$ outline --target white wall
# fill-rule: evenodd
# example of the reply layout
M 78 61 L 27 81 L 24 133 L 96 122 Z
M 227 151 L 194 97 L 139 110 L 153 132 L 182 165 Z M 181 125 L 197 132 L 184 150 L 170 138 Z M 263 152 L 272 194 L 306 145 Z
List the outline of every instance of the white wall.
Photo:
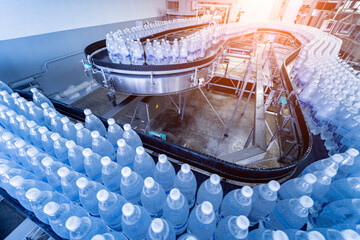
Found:
M 259 22 L 268 21 L 270 18 L 273 7 L 275 0 L 238 0 L 238 2 L 243 10 L 244 10 L 244 14 L 241 15 L 240 21 L 243 22 Z
M 4 40 L 66 30 L 126 21 L 162 16 L 166 14 L 166 0 L 0 0 L 0 40 Z

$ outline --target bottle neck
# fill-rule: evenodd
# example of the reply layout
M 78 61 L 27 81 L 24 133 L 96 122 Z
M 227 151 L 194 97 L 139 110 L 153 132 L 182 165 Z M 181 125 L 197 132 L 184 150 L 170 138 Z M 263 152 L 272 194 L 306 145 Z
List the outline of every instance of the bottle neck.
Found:
M 121 183 L 126 186 L 129 186 L 135 183 L 138 179 L 138 175 L 134 172 L 132 172 L 130 176 L 126 177 L 122 177 L 121 179 Z
M 183 196 L 184 195 L 180 195 L 180 198 L 176 200 L 172 199 L 169 195 L 167 198 L 167 203 L 170 208 L 176 210 L 180 209 L 184 206 L 185 202 L 185 200 Z
M 277 192 L 272 191 L 267 185 L 268 184 L 263 184 L 259 186 L 259 192 L 262 198 L 263 198 L 268 201 L 275 201 L 277 198 Z
M 238 227 L 236 221 L 237 217 L 234 216 L 230 218 L 227 225 L 230 232 L 236 239 L 243 239 L 247 237 L 248 235 L 248 229 L 242 229 Z
M 204 184 L 205 184 L 205 187 L 207 191 L 208 192 L 212 194 L 216 194 L 220 193 L 222 189 L 220 183 L 216 185 L 210 182 L 212 181 L 208 180 L 210 179 L 206 180 Z
M 192 181 L 192 180 L 194 177 L 193 173 L 191 171 L 187 173 L 185 173 L 180 170 L 178 174 L 178 178 L 182 181 L 184 182 L 188 182 Z
M 198 205 L 196 208 L 196 217 L 198 220 L 200 222 L 204 224 L 209 224 L 214 221 L 215 217 L 215 215 L 213 211 L 209 214 L 205 214 L 201 209 L 201 205 Z
M 87 236 L 88 233 L 93 226 L 92 225 L 91 221 L 88 217 L 85 217 L 81 218 L 81 223 L 79 227 L 75 230 L 74 235 L 77 236 L 77 239 L 83 238 L 83 237 Z
M 243 206 L 249 206 L 252 202 L 252 201 L 251 197 L 246 197 L 242 194 L 240 189 L 236 189 L 234 192 L 234 197 L 238 204 L 242 205 Z
M 107 200 L 103 202 L 100 202 L 99 200 L 99 207 L 101 207 L 103 209 L 110 209 L 116 204 L 117 200 L 117 195 L 116 197 L 115 193 L 109 192 L 109 195 Z
M 134 205 L 134 211 L 132 215 L 129 216 L 125 216 L 123 213 L 123 220 L 125 224 L 131 225 L 135 223 L 140 220 L 141 216 L 141 208 L 140 210 L 139 206 Z
M 296 215 L 300 217 L 306 217 L 308 214 L 308 209 L 301 206 L 299 200 L 297 199 L 290 199 L 289 202 L 289 207 L 292 212 Z
M 156 182 L 154 182 L 154 185 L 150 188 L 146 188 L 148 187 L 144 186 L 143 191 L 145 195 L 146 196 L 150 197 L 154 196 L 158 194 L 160 190 L 160 185 Z

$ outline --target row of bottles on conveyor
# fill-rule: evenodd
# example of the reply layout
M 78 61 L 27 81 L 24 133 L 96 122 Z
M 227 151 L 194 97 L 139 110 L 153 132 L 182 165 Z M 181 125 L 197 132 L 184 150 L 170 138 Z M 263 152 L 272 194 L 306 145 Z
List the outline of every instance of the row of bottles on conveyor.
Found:
M 299 177 L 286 181 L 282 185 L 273 180 L 265 184 L 260 184 L 252 188 L 248 186 L 233 190 L 224 195 L 220 177 L 214 173 L 199 186 L 189 164 L 183 164 L 177 173 L 166 155 L 160 154 L 157 162 L 146 152 L 138 135 L 127 123 L 123 129 L 112 119 L 108 120 L 108 130 L 103 124 L 90 110 L 85 110 L 85 127 L 80 123 L 75 124 L 55 110 L 52 104 L 37 90 L 33 89 L 33 102 L 24 99 L 3 84 L 0 101 L 0 155 L 0 187 L 6 190 L 9 195 L 17 199 L 23 207 L 33 212 L 40 221 L 50 225 L 59 236 L 69 239 L 173 239 L 231 239 L 359 239 L 360 195 L 360 163 L 357 150 L 349 149 L 345 152 L 313 163 L 307 167 Z

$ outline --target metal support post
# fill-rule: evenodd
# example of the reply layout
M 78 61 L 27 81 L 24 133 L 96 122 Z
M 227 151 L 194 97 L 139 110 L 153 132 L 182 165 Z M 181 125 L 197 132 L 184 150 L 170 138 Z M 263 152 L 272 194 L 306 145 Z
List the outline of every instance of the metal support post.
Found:
M 187 92 L 185 92 L 184 96 L 182 109 L 181 112 L 181 118 L 180 122 L 184 121 L 183 120 L 183 118 L 185 110 L 186 103 L 187 97 Z

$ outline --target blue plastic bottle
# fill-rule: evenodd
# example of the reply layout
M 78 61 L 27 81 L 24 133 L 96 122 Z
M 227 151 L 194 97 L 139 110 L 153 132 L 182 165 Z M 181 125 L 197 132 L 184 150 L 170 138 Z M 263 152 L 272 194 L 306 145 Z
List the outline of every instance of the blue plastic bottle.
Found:
M 248 233 L 248 228 L 250 224 L 249 219 L 245 216 L 241 215 L 239 216 L 229 216 L 221 220 L 218 225 L 215 234 L 215 239 L 220 240 L 232 240 L 243 239 L 247 239 Z
M 174 188 L 170 191 L 170 192 L 166 199 L 163 210 L 163 217 L 171 223 L 174 227 L 174 228 L 176 235 L 180 235 L 181 234 L 186 230 L 189 213 L 189 207 L 185 198 L 178 189 Z
M 197 188 L 197 182 L 195 177 L 192 171 L 191 170 L 190 165 L 186 164 L 182 164 L 180 169 L 177 174 L 174 181 L 174 187 L 179 189 L 181 193 L 182 193 L 187 200 L 190 208 L 194 205 L 196 192 Z
M 77 123 L 75 124 L 76 132 L 76 143 L 84 148 L 91 148 L 92 144 L 91 132 L 89 129 L 85 128 L 83 124 L 81 123 Z
M 292 179 L 287 181 L 282 184 L 280 189 L 278 192 L 279 199 L 283 199 L 298 198 L 304 195 L 306 195 L 310 196 L 312 192 L 313 188 L 313 184 L 317 181 L 317 178 L 311 172 L 300 177 Z
M 127 203 L 123 206 L 122 211 L 123 214 L 122 219 L 122 226 L 123 232 L 128 238 L 133 239 L 143 239 L 146 237 L 151 220 L 149 213 L 143 208 L 141 206 L 130 204 L 132 203 Z
M 147 239 L 152 240 L 166 239 L 167 240 L 174 240 L 177 238 L 176 237 L 173 226 L 170 225 L 172 224 L 168 222 L 164 219 L 158 218 L 154 218 L 156 219 L 153 219 L 149 227 L 148 233 L 147 235 Z
M 125 199 L 131 203 L 135 204 L 139 204 L 141 200 L 141 194 L 143 186 L 143 178 L 135 172 L 133 171 L 128 167 L 124 167 L 121 171 L 122 178 L 121 179 L 121 184 L 120 186 L 122 195 Z
M 39 127 L 38 132 L 40 133 L 41 137 L 42 144 L 43 148 L 47 154 L 54 156 L 55 156 L 54 148 L 54 144 L 51 138 L 52 131 L 51 133 L 46 127 L 42 126 L 43 127 Z
M 75 124 L 70 121 L 69 118 L 65 117 L 62 117 L 61 120 L 63 133 L 63 137 L 68 140 L 71 140 L 76 141 L 76 131 Z
M 51 126 L 51 119 L 49 115 L 51 111 L 52 113 L 54 110 L 54 109 L 50 107 L 48 103 L 42 103 L 41 106 L 43 112 L 44 120 L 44 126 L 47 126 L 45 127 L 50 128 Z
M 318 203 L 325 201 L 324 197 L 327 193 L 330 187 L 332 180 L 336 173 L 336 170 L 330 167 L 326 168 L 322 171 L 317 171 L 313 173 L 316 176 L 317 180 L 313 185 L 313 190 L 310 196 L 314 201 L 316 204 L 314 205 L 318 205 Z M 314 206 L 317 207 L 319 206 Z
M 288 235 L 289 239 L 302 240 L 326 240 L 324 236 L 320 232 L 316 231 L 307 232 L 305 231 L 293 229 L 289 229 L 291 230 L 284 230 L 284 232 Z
M 126 143 L 124 139 L 119 139 L 117 142 L 118 147 L 117 152 L 117 162 L 120 166 L 125 167 L 127 167 L 126 166 L 131 168 L 131 170 L 134 170 L 134 162 L 136 154 L 135 150 L 127 144 Z
M 26 124 L 29 129 L 29 133 L 30 141 L 34 146 L 43 150 L 43 148 L 41 140 L 41 136 L 39 132 L 38 133 L 38 128 L 41 126 L 37 125 L 34 121 L 28 121 Z
M 108 124 L 108 128 L 107 139 L 113 146 L 115 149 L 117 146 L 117 141 L 122 138 L 124 131 L 118 124 L 116 124 L 115 120 L 112 118 L 110 118 L 107 120 Z
M 50 128 L 53 133 L 58 133 L 62 136 L 63 136 L 63 132 L 62 128 L 61 117 L 54 111 L 53 111 L 49 113 L 50 121 Z
M 19 164 L 21 164 L 21 163 L 17 157 L 17 150 L 14 144 L 20 138 L 15 135 L 8 133 L 10 134 L 3 134 L 2 137 L 4 141 L 5 150 L 4 154 L 6 152 L 10 157 L 13 161 Z
M 200 204 L 204 201 L 210 201 L 214 209 L 215 213 L 217 213 L 221 204 L 223 196 L 223 190 L 220 181 L 220 177 L 216 174 L 211 174 L 209 179 L 205 180 L 200 186 L 197 195 L 197 199 L 195 203 Z
M 167 156 L 164 154 L 160 154 L 158 158 L 158 161 L 155 167 L 154 174 L 154 180 L 161 185 L 164 189 L 166 194 L 168 194 L 173 187 L 174 183 L 175 175 L 175 171 L 173 166 L 168 160 Z
M 262 228 L 258 228 L 258 229 L 253 230 L 249 233 L 248 238 L 250 240 L 289 240 L 289 239 L 286 233 L 280 230 L 273 231 L 273 230 L 266 229 Z
M 7 111 L 6 114 L 8 123 L 8 127 L 6 129 L 14 133 L 15 133 L 18 128 L 18 122 L 16 120 L 17 115 L 15 111 L 11 110 Z
M 214 210 L 212 204 L 208 201 L 204 201 L 199 205 L 195 206 L 191 212 L 188 222 L 188 231 L 195 235 L 198 239 L 203 240 L 214 239 L 215 237 L 216 223 L 216 218 Z
M 272 210 L 275 206 L 276 202 L 278 199 L 277 193 L 280 189 L 280 185 L 277 181 L 273 180 L 272 179 L 269 183 L 265 184 L 258 185 L 253 188 L 252 207 L 252 208 L 248 217 L 251 223 L 255 223 L 259 221 L 264 219 L 267 215 L 269 215 Z
M 84 177 L 85 176 L 75 171 L 71 171 L 68 167 L 62 167 L 58 169 L 57 174 L 60 178 L 60 182 L 62 191 L 64 195 L 68 197 L 72 202 L 76 203 L 80 203 L 79 195 L 79 191 L 76 182 L 80 177 Z
M 132 129 L 130 124 L 126 124 L 122 127 L 124 128 L 123 138 L 126 142 L 129 145 L 134 149 L 135 149 L 140 146 L 143 147 L 142 142 L 140 138 L 136 132 Z
M 141 194 L 141 203 L 144 208 L 148 211 L 151 217 L 161 217 L 163 213 L 163 207 L 165 202 L 166 196 L 165 192 L 161 185 L 156 182 L 153 178 L 149 177 L 147 177 L 144 181 L 144 185 Z
M 45 172 L 45 168 L 42 164 L 41 161 L 46 157 L 48 157 L 48 155 L 44 153 L 40 152 L 35 148 L 33 148 L 35 147 L 28 149 L 26 153 L 27 153 L 27 160 L 31 167 L 33 173 L 41 180 L 46 182 L 47 180 Z
M 110 191 L 115 192 L 120 192 L 121 176 L 121 166 L 114 162 L 108 157 L 106 156 L 101 159 L 102 169 L 102 181 L 104 184 Z
M 16 121 L 11 127 L 11 129 L 13 132 L 15 134 L 21 137 L 28 142 L 30 142 L 31 141 L 30 136 L 30 129 L 28 128 L 26 123 L 29 121 L 22 115 L 18 115 L 15 117 Z
M 54 161 L 54 159 L 50 157 L 45 157 L 41 162 L 45 169 L 44 170 L 47 181 L 53 188 L 55 190 L 59 192 L 62 192 L 61 184 L 59 175 L 57 173 L 58 169 L 65 166 L 67 166 L 60 162 Z
M 90 149 L 89 148 L 85 148 L 82 153 L 84 157 L 84 165 L 85 171 L 88 177 L 92 180 L 101 182 L 101 172 L 102 168 L 101 161 L 101 157 L 99 154 L 95 153 Z
M 86 217 L 70 216 L 72 217 L 68 218 L 65 224 L 66 228 L 70 231 L 70 239 L 73 240 L 91 240 L 93 236 L 97 234 L 101 234 L 109 232 L 106 226 L 103 221 L 98 218 L 94 217 Z
M 97 131 L 99 132 L 101 136 L 106 136 L 106 129 L 104 125 L 100 119 L 92 113 L 90 109 L 86 109 L 84 110 L 85 118 L 85 126 L 88 130 L 93 131 Z
M 29 114 L 29 118 L 27 119 L 35 121 L 37 124 L 42 125 L 44 124 L 44 119 L 43 112 L 42 108 L 37 106 L 32 102 L 27 102 Z
M 21 162 L 21 163 L 26 170 L 32 171 L 30 163 L 27 160 L 27 153 L 26 155 L 27 150 L 28 150 L 33 147 L 25 142 L 23 139 L 19 139 L 14 142 L 14 146 L 16 147 L 16 155 L 17 161 L 15 162 Z
M 100 234 L 93 236 L 91 240 L 128 240 L 128 238 L 121 232 L 108 232 L 110 233 L 105 233 L 100 235 Z
M 47 103 L 51 108 L 55 109 L 55 108 L 52 103 L 51 101 L 35 88 L 31 88 L 30 90 L 33 94 L 33 102 L 39 107 L 41 107 L 42 102 L 43 103 Z
M 153 177 L 154 172 L 155 168 L 155 164 L 154 161 L 151 156 L 147 153 L 146 153 L 144 148 L 142 147 L 137 147 L 136 150 L 136 154 L 134 164 L 134 171 L 138 173 L 142 178 L 151 177 Z
M 76 184 L 79 189 L 79 196 L 80 202 L 85 209 L 90 213 L 93 215 L 99 215 L 98 205 L 98 201 L 96 197 L 97 192 L 105 188 L 102 185 L 97 182 L 88 180 L 88 179 L 84 177 L 81 177 L 77 179 Z
M 220 219 L 230 216 L 239 216 L 241 215 L 248 216 L 251 210 L 252 204 L 252 198 L 253 192 L 252 188 L 248 186 L 245 186 L 240 189 L 237 189 L 233 190 L 227 194 L 226 195 L 223 200 L 220 209 L 219 213 L 220 215 Z
M 19 108 L 20 112 L 18 113 L 24 116 L 28 119 L 30 119 L 29 117 L 27 103 L 26 105 L 27 101 L 27 100 L 21 97 L 18 100 Z
M 66 146 L 66 144 L 67 140 L 61 137 L 60 134 L 56 133 L 52 133 L 54 134 L 51 134 L 51 138 L 54 144 L 54 152 L 57 159 L 59 161 L 65 164 L 69 165 L 68 156 L 68 150 Z
M 199 240 L 195 235 L 188 233 L 186 233 L 182 235 L 177 239 L 180 240 Z
M 98 131 L 93 131 L 92 133 L 91 131 L 92 143 L 92 150 L 102 156 L 106 156 L 110 157 L 110 159 L 114 161 L 116 157 L 115 152 L 113 146 L 106 138 L 102 137 Z
M 10 94 L 14 93 L 13 92 L 13 91 L 7 84 L 2 81 L 0 81 L 0 89 L 3 90 L 4 90 Z
M 350 178 L 346 178 L 335 181 L 331 183 L 329 190 L 325 198 L 328 202 L 332 202 L 343 199 L 347 199 L 358 198 L 360 199 L 360 177 L 348 177 Z
M 68 159 L 69 163 L 74 170 L 80 173 L 85 173 L 84 162 L 84 157 L 82 153 L 84 149 L 79 145 L 77 145 L 74 141 L 70 140 L 71 141 L 67 141 L 65 145 L 67 147 Z
M 338 169 L 339 164 L 343 161 L 343 157 L 342 156 L 338 154 L 335 154 L 331 156 L 331 157 L 320 160 L 317 161 L 311 164 L 303 170 L 302 174 L 312 173 L 316 171 L 321 171 L 328 167 L 331 167 L 335 169 L 335 170 L 339 170 Z
M 99 213 L 101 218 L 108 226 L 117 231 L 121 231 L 122 229 L 121 223 L 122 217 L 122 209 L 123 205 L 128 202 L 121 195 L 110 192 L 104 189 L 102 189 L 96 195 L 99 202 L 98 209 L 99 207 Z
M 294 229 L 301 229 L 305 224 L 307 220 L 309 212 L 309 208 L 313 207 L 313 201 L 310 197 L 306 196 L 301 196 L 303 197 L 281 200 L 279 201 L 274 208 L 269 216 L 269 220 L 265 222 L 266 228 L 277 230 Z
M 359 151 L 353 148 L 349 148 L 346 152 L 341 154 L 343 157 L 344 158 L 342 162 L 339 163 L 339 167 L 336 175 L 334 178 L 334 180 L 338 180 L 343 178 L 346 177 L 353 167 L 355 159 L 359 154 Z

